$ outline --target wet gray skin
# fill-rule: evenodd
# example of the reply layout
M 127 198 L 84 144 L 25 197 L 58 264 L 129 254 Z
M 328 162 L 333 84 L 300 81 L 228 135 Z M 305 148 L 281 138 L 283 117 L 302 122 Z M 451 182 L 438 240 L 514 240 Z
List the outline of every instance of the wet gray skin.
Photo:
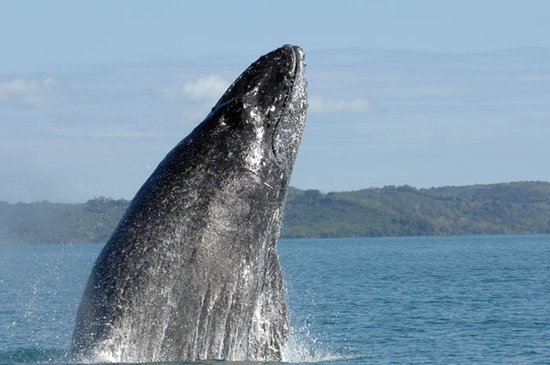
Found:
M 78 312 L 72 345 L 73 356 L 80 360 L 130 362 L 214 359 L 270 361 L 281 359 L 289 331 L 282 278 L 276 249 L 286 192 L 304 126 L 306 109 L 306 86 L 303 70 L 303 53 L 299 47 L 287 45 L 263 56 L 246 70 L 225 93 L 203 122 L 168 154 L 139 191 L 98 258 L 90 276 Z

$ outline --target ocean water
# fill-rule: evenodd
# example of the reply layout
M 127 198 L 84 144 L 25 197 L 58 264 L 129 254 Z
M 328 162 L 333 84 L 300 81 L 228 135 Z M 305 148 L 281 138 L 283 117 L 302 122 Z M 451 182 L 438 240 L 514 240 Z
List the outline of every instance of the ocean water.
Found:
M 491 236 L 335 239 L 325 240 L 282 240 L 279 249 L 287 287 L 290 318 L 294 333 L 288 347 L 285 361 L 291 363 L 351 364 L 550 364 L 550 235 L 534 236 Z M 101 246 L 97 244 L 60 245 L 0 245 L 0 364 L 72 364 L 67 354 L 76 311 L 88 274 Z

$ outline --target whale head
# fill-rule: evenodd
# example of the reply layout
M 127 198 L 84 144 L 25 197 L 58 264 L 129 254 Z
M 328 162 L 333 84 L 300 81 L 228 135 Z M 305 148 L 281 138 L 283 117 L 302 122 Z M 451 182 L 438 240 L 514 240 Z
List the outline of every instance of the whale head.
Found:
M 305 123 L 307 103 L 306 83 L 304 73 L 304 54 L 300 47 L 289 45 L 285 45 L 261 57 L 244 71 L 226 91 L 203 122 L 197 129 L 209 134 L 212 133 L 221 143 L 225 143 L 226 158 L 237 157 L 237 162 L 233 161 L 233 165 L 240 165 L 246 170 L 264 176 L 274 165 L 280 169 L 279 177 L 284 180 L 283 185 L 287 184 L 295 160 Z

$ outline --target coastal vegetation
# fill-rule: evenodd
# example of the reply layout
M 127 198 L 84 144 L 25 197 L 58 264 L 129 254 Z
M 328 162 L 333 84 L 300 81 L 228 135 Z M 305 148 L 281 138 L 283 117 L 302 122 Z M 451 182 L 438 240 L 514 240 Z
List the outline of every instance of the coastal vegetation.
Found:
M 414 236 L 492 234 L 535 234 L 550 233 L 550 182 L 514 182 L 497 184 L 419 189 L 409 186 L 388 186 L 381 188 L 371 188 L 354 191 L 323 193 L 317 190 L 304 190 L 289 188 L 282 231 L 283 238 L 314 238 L 373 236 Z M 128 205 L 129 201 L 98 197 L 83 203 L 70 204 L 43 202 L 13 204 L 0 201 L 0 243 L 17 243 L 102 242 L 106 241 Z

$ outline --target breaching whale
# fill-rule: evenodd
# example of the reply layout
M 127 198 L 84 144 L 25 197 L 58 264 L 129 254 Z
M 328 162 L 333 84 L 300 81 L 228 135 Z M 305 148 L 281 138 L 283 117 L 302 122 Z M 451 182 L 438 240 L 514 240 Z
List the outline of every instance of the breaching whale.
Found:
M 139 362 L 214 359 L 265 361 L 280 360 L 289 331 L 283 282 L 276 250 L 286 192 L 304 126 L 307 105 L 303 53 L 298 46 L 286 45 L 263 56 L 246 69 L 228 89 L 202 122 L 167 155 L 140 189 L 100 254 L 92 270 L 78 310 L 71 351 L 76 359 L 96 361 Z

